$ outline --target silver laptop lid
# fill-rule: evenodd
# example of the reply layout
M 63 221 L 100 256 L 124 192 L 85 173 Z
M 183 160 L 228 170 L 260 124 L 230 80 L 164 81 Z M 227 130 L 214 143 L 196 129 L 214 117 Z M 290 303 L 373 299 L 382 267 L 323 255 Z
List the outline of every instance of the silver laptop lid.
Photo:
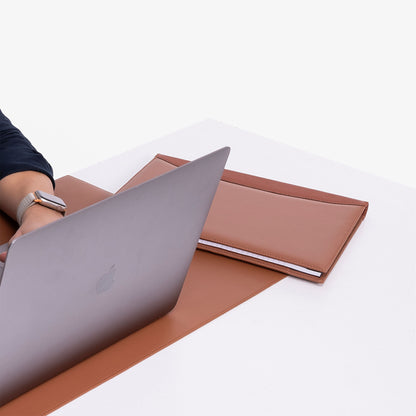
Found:
M 224 148 L 176 169 L 19 238 L 10 246 L 0 287 L 0 405 L 121 338 L 167 313 L 176 303 L 229 153 L 229 148 Z

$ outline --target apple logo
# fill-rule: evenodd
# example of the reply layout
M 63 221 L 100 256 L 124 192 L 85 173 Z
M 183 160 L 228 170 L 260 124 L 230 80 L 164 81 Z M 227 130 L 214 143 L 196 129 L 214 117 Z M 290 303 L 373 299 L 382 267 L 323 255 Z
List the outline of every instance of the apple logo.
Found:
M 109 290 L 113 285 L 115 280 L 114 278 L 116 270 L 115 264 L 114 264 L 110 267 L 109 271 L 101 276 L 96 285 L 96 293 L 99 294 L 103 293 Z

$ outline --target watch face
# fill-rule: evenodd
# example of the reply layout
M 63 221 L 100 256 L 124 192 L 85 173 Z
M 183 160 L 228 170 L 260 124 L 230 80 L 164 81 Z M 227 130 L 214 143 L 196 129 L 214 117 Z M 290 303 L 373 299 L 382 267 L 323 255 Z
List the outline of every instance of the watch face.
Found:
M 63 200 L 60 198 L 56 196 L 46 193 L 42 191 L 38 190 L 39 191 L 35 191 L 35 195 L 41 199 L 63 207 L 67 207 L 66 206 Z

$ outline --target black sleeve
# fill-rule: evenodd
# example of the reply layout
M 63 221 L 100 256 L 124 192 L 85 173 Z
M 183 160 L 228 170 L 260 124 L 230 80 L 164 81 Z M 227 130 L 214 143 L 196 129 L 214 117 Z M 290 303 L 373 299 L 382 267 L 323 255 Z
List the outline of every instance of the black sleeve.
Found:
M 10 174 L 23 171 L 37 171 L 45 174 L 50 178 L 54 187 L 55 187 L 52 168 L 43 156 L 38 152 L 24 135 L 17 128 L 13 126 L 9 119 L 0 111 L 0 179 Z

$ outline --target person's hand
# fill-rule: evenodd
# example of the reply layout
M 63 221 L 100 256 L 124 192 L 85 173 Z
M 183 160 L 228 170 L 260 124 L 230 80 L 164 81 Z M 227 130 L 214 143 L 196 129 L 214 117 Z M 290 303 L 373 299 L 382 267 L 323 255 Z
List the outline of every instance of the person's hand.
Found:
M 64 215 L 52 209 L 36 204 L 27 209 L 23 216 L 21 225 L 15 234 L 10 238 L 9 243 L 10 243 L 17 238 L 22 235 L 35 230 L 41 227 L 57 220 L 63 217 Z M 4 262 L 8 252 L 0 253 L 0 261 Z
M 54 194 L 53 183 L 49 177 L 41 172 L 33 171 L 23 171 L 10 174 L 4 177 L 0 181 L 0 209 L 11 218 L 16 219 L 16 214 L 20 203 L 24 197 L 35 190 L 40 190 L 50 194 Z M 21 225 L 18 230 L 9 241 L 10 243 L 20 236 L 41 227 L 62 217 L 63 215 L 54 210 L 38 204 L 34 204 L 27 209 L 23 216 Z M 6 251 L 0 254 L 0 261 L 5 261 L 6 257 Z

